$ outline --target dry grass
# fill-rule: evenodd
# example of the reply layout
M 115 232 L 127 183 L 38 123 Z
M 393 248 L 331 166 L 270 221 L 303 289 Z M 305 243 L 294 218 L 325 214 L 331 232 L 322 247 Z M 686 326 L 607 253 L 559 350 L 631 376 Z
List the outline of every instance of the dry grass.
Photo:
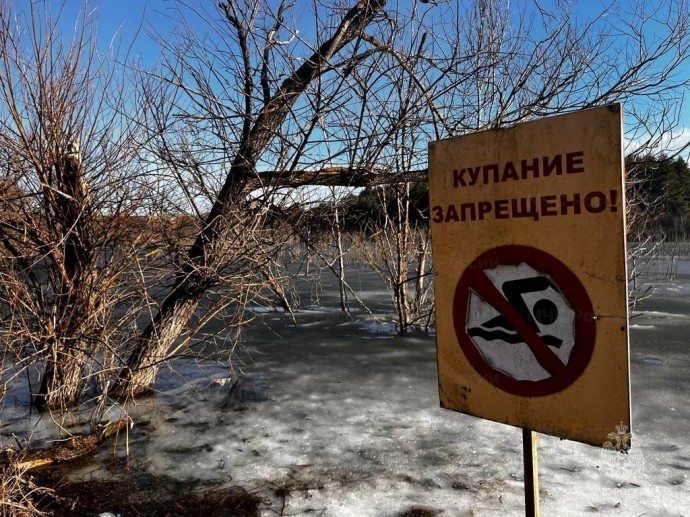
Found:
M 0 468 L 0 515 L 10 517 L 33 517 L 49 514 L 39 509 L 46 501 L 54 499 L 54 491 L 38 484 L 25 467 L 19 467 L 12 461 Z
M 108 511 L 113 513 L 134 517 L 166 517 L 176 515 L 191 517 L 212 517 L 230 515 L 237 517 L 253 517 L 258 515 L 261 500 L 256 494 L 235 486 L 210 486 L 176 480 L 165 476 L 156 476 L 144 473 L 131 473 L 123 479 L 70 481 L 63 477 L 60 469 L 36 470 L 34 475 L 25 468 L 18 467 L 22 458 L 22 454 L 5 451 L 7 463 L 0 469 L 0 517 L 21 517 L 95 515 Z
M 163 476 L 156 476 L 144 473 L 137 473 L 123 479 L 79 481 L 53 480 L 46 478 L 46 484 L 54 483 L 55 491 L 60 495 L 47 508 L 52 516 L 97 515 L 105 511 L 130 517 L 164 517 L 171 516 L 204 517 L 218 517 L 230 515 L 237 517 L 253 517 L 258 515 L 261 499 L 255 494 L 236 486 L 202 486 L 194 482 L 186 482 Z

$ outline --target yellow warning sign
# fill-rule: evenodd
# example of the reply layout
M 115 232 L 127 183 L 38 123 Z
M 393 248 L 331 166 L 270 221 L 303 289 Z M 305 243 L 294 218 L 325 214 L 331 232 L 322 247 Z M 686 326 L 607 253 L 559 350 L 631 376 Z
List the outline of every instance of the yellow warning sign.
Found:
M 437 322 L 439 388 L 441 406 L 468 414 L 602 447 L 619 424 L 630 428 L 630 404 L 625 231 L 625 202 L 621 106 L 613 105 L 430 143 L 429 179 Z

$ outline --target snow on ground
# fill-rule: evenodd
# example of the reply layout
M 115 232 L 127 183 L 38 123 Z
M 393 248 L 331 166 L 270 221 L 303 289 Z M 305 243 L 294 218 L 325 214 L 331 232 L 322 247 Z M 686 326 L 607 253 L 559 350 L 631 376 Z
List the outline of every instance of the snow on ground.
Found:
M 158 395 L 128 409 L 136 422 L 129 436 L 130 465 L 138 469 L 179 479 L 194 479 L 207 486 L 238 485 L 263 495 L 262 515 L 398 516 L 414 508 L 424 508 L 444 516 L 523 515 L 521 430 L 441 409 L 438 402 L 434 337 L 422 334 L 401 338 L 393 336 L 383 290 L 371 275 L 359 274 L 359 287 L 376 297 L 375 317 L 359 310 L 354 321 L 331 308 L 338 307 L 331 296 L 319 299 L 320 307 L 296 314 L 296 327 L 287 314 L 260 311 L 259 320 L 246 331 L 244 349 L 237 354 L 233 371 L 220 365 L 179 361 L 174 371 L 165 371 L 157 385 Z M 638 305 L 631 330 L 631 363 L 633 406 L 633 450 L 627 455 L 539 435 L 539 463 L 542 515 L 563 515 L 690 516 L 690 395 L 688 327 L 690 277 L 658 289 L 655 296 Z M 124 474 L 102 468 L 112 457 L 106 451 L 72 475 L 98 477 Z M 50 424 L 31 422 L 35 429 Z

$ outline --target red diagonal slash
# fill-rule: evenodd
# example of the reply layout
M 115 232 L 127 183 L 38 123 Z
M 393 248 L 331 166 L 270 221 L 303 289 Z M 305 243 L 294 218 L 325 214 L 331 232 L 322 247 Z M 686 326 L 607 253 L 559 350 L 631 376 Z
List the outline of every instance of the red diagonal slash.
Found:
M 468 286 L 480 297 L 505 317 L 508 322 L 531 349 L 540 365 L 544 368 L 555 378 L 567 374 L 567 368 L 529 324 L 497 289 L 484 272 L 472 276 Z

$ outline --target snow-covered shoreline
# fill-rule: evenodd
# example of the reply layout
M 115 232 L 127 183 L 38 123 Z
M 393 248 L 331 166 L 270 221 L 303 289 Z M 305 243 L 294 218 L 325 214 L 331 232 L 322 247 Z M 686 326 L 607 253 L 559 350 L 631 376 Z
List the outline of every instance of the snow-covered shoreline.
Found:
M 353 321 L 333 315 L 333 311 L 315 309 L 296 314 L 297 327 L 285 313 L 260 312 L 258 320 L 245 333 L 245 344 L 236 356 L 234 372 L 219 364 L 179 361 L 174 370 L 164 372 L 156 386 L 157 395 L 128 408 L 135 423 L 129 434 L 130 469 L 104 469 L 113 452 L 103 450 L 91 463 L 69 474 L 75 479 L 127 476 L 133 468 L 182 480 L 195 480 L 207 487 L 238 485 L 262 496 L 262 514 L 345 516 L 400 516 L 413 509 L 427 509 L 430 515 L 465 516 L 522 515 L 523 509 L 521 430 L 438 408 L 434 336 L 420 334 L 402 338 L 393 336 L 390 326 L 360 312 Z M 627 455 L 539 435 L 539 464 L 542 514 L 563 516 L 596 513 L 615 515 L 686 516 L 690 506 L 690 445 L 688 397 L 690 393 L 690 357 L 686 350 L 687 318 L 666 315 L 690 315 L 690 281 L 683 279 L 658 289 L 654 296 L 638 305 L 631 333 L 633 448 Z M 35 428 L 37 437 L 51 425 L 43 419 Z M 378 294 L 374 285 L 364 285 L 371 293 Z

